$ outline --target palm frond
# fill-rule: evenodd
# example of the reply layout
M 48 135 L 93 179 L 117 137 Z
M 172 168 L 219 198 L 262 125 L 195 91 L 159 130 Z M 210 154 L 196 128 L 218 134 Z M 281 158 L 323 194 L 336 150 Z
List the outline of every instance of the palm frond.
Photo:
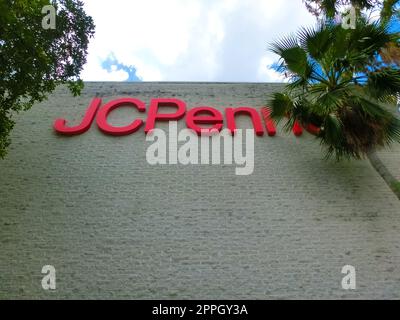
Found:
M 322 58 L 330 46 L 332 32 L 328 26 L 320 26 L 317 28 L 308 28 L 304 27 L 299 30 L 298 35 L 299 40 L 302 47 L 312 58 L 318 61 Z
M 383 47 L 394 39 L 394 35 L 389 32 L 388 27 L 377 22 L 369 24 L 365 24 L 359 21 L 356 29 L 347 31 L 349 32 L 349 48 L 353 53 L 357 52 L 361 52 L 371 58 L 380 51 Z
M 312 70 L 308 60 L 306 51 L 299 45 L 295 36 L 290 36 L 276 42 L 271 45 L 270 50 L 280 56 L 283 61 L 281 61 L 280 69 L 283 71 L 287 69 L 290 72 L 295 73 L 304 78 L 308 77 Z
M 384 98 L 389 95 L 395 95 L 400 92 L 400 70 L 391 68 L 384 68 L 377 71 L 369 73 L 367 83 L 365 89 L 370 95 L 375 97 L 376 99 L 380 99 Z
M 324 143 L 328 145 L 330 145 L 337 146 L 341 144 L 344 139 L 343 134 L 343 124 L 341 120 L 337 115 L 333 114 L 329 114 L 331 115 L 326 116 L 324 120 L 321 132 L 322 132 L 321 137 Z
M 400 119 L 399 119 L 395 117 L 391 117 L 387 125 L 385 133 L 385 138 L 387 145 L 388 145 L 394 142 L 400 142 Z
M 271 108 L 271 117 L 278 121 L 278 122 L 289 113 L 293 110 L 294 106 L 294 102 L 288 94 L 278 92 L 273 94 L 271 99 L 268 102 L 268 104 Z

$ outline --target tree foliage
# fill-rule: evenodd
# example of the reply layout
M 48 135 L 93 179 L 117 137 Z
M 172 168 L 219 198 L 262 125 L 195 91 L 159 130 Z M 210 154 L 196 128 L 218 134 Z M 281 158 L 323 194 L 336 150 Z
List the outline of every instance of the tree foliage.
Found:
M 379 11 L 380 13 L 381 20 L 386 22 L 390 20 L 393 15 L 398 15 L 398 10 L 397 12 L 396 7 L 400 2 L 399 0 L 303 0 L 308 10 L 314 15 L 318 17 L 325 15 L 329 18 L 333 18 L 337 14 L 341 7 L 347 6 L 351 6 L 355 8 L 359 12 L 362 10 L 368 10 Z
M 10 143 L 9 134 L 14 124 L 13 116 L 17 112 L 31 108 L 34 103 L 42 101 L 61 83 L 66 83 L 74 95 L 79 94 L 83 86 L 83 82 L 79 79 L 79 75 L 86 61 L 87 51 L 89 40 L 94 34 L 94 24 L 92 18 L 84 13 L 82 0 L 1 0 L 0 5 L 0 158 L 5 156 L 7 147 Z M 43 15 L 42 8 L 46 5 L 53 5 L 56 9 L 56 29 L 43 29 L 42 24 Z
M 397 67 L 378 63 L 381 50 L 389 43 L 397 43 L 398 36 L 389 32 L 387 26 L 378 22 L 370 24 L 360 18 L 355 29 L 346 29 L 334 24 L 322 24 L 315 28 L 302 28 L 297 34 L 282 39 L 271 45 L 271 51 L 280 56 L 279 71 L 286 74 L 291 79 L 284 93 L 275 93 L 269 103 L 272 108 L 272 117 L 279 119 L 288 116 L 289 120 L 286 127 L 290 129 L 296 120 L 306 124 L 310 123 L 322 127 L 318 137 L 327 150 L 327 156 L 335 155 L 337 159 L 345 157 L 361 158 L 380 146 L 385 146 L 394 141 L 400 141 L 400 121 L 386 108 L 385 104 L 394 101 L 400 90 L 400 71 Z

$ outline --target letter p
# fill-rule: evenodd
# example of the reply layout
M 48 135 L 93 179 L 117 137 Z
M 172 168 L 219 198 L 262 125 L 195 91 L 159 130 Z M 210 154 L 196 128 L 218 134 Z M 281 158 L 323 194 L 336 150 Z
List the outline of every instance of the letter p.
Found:
M 184 102 L 180 100 L 176 99 L 152 99 L 150 103 L 149 112 L 146 123 L 145 130 L 146 134 L 155 128 L 155 123 L 157 120 L 162 121 L 180 120 L 185 114 L 186 110 L 186 106 Z M 161 107 L 174 107 L 178 110 L 174 113 L 158 113 L 158 109 Z

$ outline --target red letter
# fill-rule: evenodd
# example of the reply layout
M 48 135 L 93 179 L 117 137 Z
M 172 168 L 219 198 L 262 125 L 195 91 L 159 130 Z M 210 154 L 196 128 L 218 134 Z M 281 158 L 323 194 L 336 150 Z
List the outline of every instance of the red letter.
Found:
M 176 99 L 152 99 L 150 105 L 149 112 L 146 123 L 145 130 L 146 134 L 153 129 L 154 129 L 156 120 L 164 121 L 177 120 L 181 119 L 185 115 L 186 107 L 185 103 L 183 101 Z M 177 113 L 158 114 L 158 108 L 163 106 L 168 107 L 177 107 Z
M 320 128 L 311 123 L 308 123 L 307 128 L 306 126 L 306 130 L 310 133 L 314 135 L 319 135 L 319 134 L 321 130 Z
M 91 102 L 82 121 L 78 126 L 70 127 L 66 127 L 66 120 L 60 118 L 55 121 L 53 126 L 56 132 L 65 135 L 76 135 L 81 134 L 85 132 L 89 129 L 97 111 L 97 110 L 101 103 L 101 98 L 94 98 Z
M 253 125 L 256 135 L 261 136 L 265 133 L 264 132 L 259 114 L 256 109 L 252 108 L 244 107 L 240 107 L 238 108 L 227 108 L 226 110 L 227 124 L 228 129 L 230 129 L 232 134 L 234 134 L 236 130 L 235 115 L 236 114 L 247 114 L 251 116 L 252 121 Z
M 119 107 L 123 105 L 130 105 L 135 107 L 141 112 L 145 112 L 145 104 L 141 101 L 137 99 L 129 98 L 121 98 L 110 102 L 103 106 L 99 111 L 97 117 L 97 124 L 100 130 L 107 134 L 118 136 L 127 135 L 136 132 L 140 127 L 143 123 L 143 120 L 135 120 L 129 125 L 121 127 L 116 127 L 111 125 L 107 123 L 107 118 L 110 112 Z
M 194 130 L 199 136 L 203 133 L 211 132 L 211 130 L 216 130 L 221 131 L 223 124 L 223 117 L 221 113 L 217 110 L 213 108 L 209 107 L 197 107 L 189 110 L 186 118 L 186 123 L 188 128 Z M 207 128 L 201 128 L 196 124 L 210 124 L 214 126 Z M 210 113 L 212 116 L 195 116 L 199 113 Z
M 264 107 L 262 108 L 261 109 L 261 113 L 264 119 L 265 124 L 267 132 L 269 136 L 275 136 L 276 134 L 276 129 L 275 124 L 272 118 L 270 117 L 271 111 L 268 107 Z
M 298 122 L 299 121 L 295 121 L 293 126 L 292 130 L 296 137 L 297 136 L 301 136 L 302 134 L 302 130 L 303 132 L 302 128 Z

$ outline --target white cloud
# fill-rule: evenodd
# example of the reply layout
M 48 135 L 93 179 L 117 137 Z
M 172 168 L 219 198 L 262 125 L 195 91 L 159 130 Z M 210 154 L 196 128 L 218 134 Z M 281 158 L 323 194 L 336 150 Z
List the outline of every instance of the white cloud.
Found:
M 279 73 L 267 67 L 269 66 L 275 62 L 271 56 L 269 55 L 264 55 L 261 59 L 259 63 L 259 68 L 258 68 L 255 81 L 260 82 L 264 82 L 268 81 L 273 82 L 280 82 L 285 81 L 284 77 Z
M 88 62 L 82 75 L 84 80 L 127 80 L 128 74 L 122 70 L 112 70 L 108 72 L 101 68 L 101 62 L 112 54 L 122 64 L 136 67 L 137 75 L 145 81 L 282 81 L 275 72 L 267 69 L 266 64 L 270 64 L 278 58 L 267 51 L 268 43 L 289 33 L 297 30 L 299 26 L 314 24 L 314 19 L 306 10 L 301 0 L 249 0 L 245 1 L 233 0 L 145 0 L 85 0 L 85 10 L 95 19 L 96 33 L 90 44 Z

